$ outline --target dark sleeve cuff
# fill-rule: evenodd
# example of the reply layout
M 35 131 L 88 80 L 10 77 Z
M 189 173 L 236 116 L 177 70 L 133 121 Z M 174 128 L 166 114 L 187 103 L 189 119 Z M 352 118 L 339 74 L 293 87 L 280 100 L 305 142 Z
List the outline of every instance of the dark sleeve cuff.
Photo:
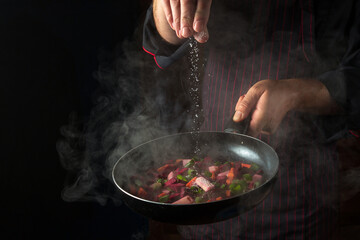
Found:
M 318 80 L 323 83 L 328 90 L 330 94 L 331 97 L 344 109 L 346 109 L 346 82 L 344 73 L 341 71 L 335 70 L 333 71 L 325 72 L 318 77 Z
M 322 74 L 316 78 L 321 82 L 322 82 L 329 91 L 330 95 L 337 103 L 340 106 L 345 110 L 347 109 L 346 102 L 347 102 L 346 97 L 347 96 L 346 89 L 346 82 L 345 77 L 342 71 L 335 70 L 329 71 Z M 339 139 L 347 136 L 348 129 L 346 122 L 346 116 L 341 114 L 342 115 L 318 116 L 317 119 L 316 124 L 323 129 L 324 138 L 325 142 L 331 143 L 336 141 Z
M 360 130 L 360 96 L 359 92 L 360 88 L 360 71 L 358 67 L 350 66 L 342 66 L 335 70 L 321 74 L 318 78 L 327 88 L 332 98 L 344 109 L 344 113 L 340 115 L 322 117 L 323 125 L 328 135 L 328 139 L 337 139 L 346 135 L 347 135 L 349 130 Z
M 143 33 L 143 47 L 144 51 L 152 55 L 158 67 L 163 69 L 169 66 L 176 61 L 185 55 L 188 49 L 190 40 L 189 39 L 180 45 L 173 45 L 165 41 L 159 34 L 155 26 L 153 15 L 153 9 L 151 5 L 147 11 L 147 12 L 144 24 Z

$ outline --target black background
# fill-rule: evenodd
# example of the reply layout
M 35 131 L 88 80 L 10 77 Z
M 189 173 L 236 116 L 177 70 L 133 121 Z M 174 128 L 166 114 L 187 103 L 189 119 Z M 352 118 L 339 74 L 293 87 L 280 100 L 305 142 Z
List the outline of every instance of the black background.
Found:
M 70 112 L 77 112 L 82 118 L 86 119 L 93 105 L 92 98 L 98 86 L 92 75 L 98 66 L 98 56 L 99 50 L 111 51 L 118 43 L 132 36 L 134 30 L 138 25 L 149 1 L 91 0 L 1 0 L 0 5 L 0 57 L 1 97 L 1 158 L 0 163 L 1 177 L 1 226 L 5 228 L 0 234 L 2 239 L 126 239 L 147 232 L 147 221 L 124 206 L 114 206 L 110 204 L 102 206 L 95 202 L 65 202 L 61 198 L 66 172 L 61 166 L 56 148 L 56 141 L 60 138 L 59 128 L 67 123 Z
M 0 120 L 1 151 L 0 160 L 0 239 L 134 239 L 147 233 L 147 220 L 129 210 L 126 206 L 114 206 L 110 203 L 103 207 L 95 202 L 66 202 L 62 200 L 61 195 L 67 173 L 61 166 L 56 148 L 56 143 L 60 136 L 60 128 L 68 123 L 70 112 L 76 112 L 82 118 L 86 120 L 93 106 L 93 96 L 99 86 L 93 76 L 99 65 L 98 57 L 99 51 L 112 51 L 118 43 L 132 36 L 135 29 L 139 25 L 150 0 L 0 0 Z M 352 192 L 354 186 L 343 186 L 340 196 L 345 196 L 340 203 L 340 226 L 344 229 L 342 233 L 345 239 L 357 237 L 359 232 L 360 195 L 358 191 L 347 196 L 347 192 Z M 360 138 L 340 140 L 338 145 L 341 160 L 340 173 L 340 181 L 348 169 L 359 168 Z

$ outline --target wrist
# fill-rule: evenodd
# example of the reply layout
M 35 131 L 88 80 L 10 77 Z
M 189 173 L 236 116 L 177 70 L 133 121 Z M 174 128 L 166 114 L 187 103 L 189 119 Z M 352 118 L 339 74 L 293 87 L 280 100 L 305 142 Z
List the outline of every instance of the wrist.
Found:
M 328 90 L 324 84 L 319 81 L 315 79 L 288 79 L 291 81 L 293 92 L 291 101 L 292 103 L 292 108 L 295 110 L 313 113 L 316 114 L 330 114 L 335 113 L 340 109 L 335 102 L 331 97 Z

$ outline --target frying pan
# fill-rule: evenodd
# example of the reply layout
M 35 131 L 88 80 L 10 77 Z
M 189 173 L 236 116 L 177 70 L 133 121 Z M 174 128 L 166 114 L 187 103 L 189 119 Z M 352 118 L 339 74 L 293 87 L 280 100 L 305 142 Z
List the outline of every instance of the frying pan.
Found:
M 181 225 L 196 224 L 203 224 L 212 223 L 228 219 L 239 215 L 251 209 L 263 201 L 271 191 L 276 180 L 276 176 L 278 171 L 279 161 L 277 154 L 270 146 L 258 139 L 242 134 L 237 133 L 231 126 L 224 132 L 190 132 L 177 134 L 158 138 L 140 145 L 132 149 L 122 156 L 114 165 L 112 175 L 114 183 L 118 187 L 122 199 L 127 206 L 140 214 L 157 221 Z M 135 176 L 144 175 L 148 169 L 156 169 L 170 159 L 191 158 L 196 155 L 201 157 L 208 156 L 214 159 L 228 159 L 232 161 L 241 161 L 247 163 L 255 163 L 261 167 L 264 173 L 263 176 L 265 180 L 262 185 L 250 191 L 230 198 L 212 202 L 193 204 L 175 204 L 156 202 L 140 198 L 128 192 L 127 189 L 131 176 Z M 248 124 L 243 131 L 246 131 Z

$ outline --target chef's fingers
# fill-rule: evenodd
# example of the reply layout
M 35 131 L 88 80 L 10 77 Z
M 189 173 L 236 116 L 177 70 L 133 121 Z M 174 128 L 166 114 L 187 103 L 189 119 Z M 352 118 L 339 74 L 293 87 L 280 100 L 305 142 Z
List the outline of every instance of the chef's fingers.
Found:
M 180 33 L 183 38 L 187 38 L 193 35 L 193 24 L 195 8 L 196 1 L 194 0 L 181 0 L 180 8 L 181 10 L 180 30 Z
M 171 5 L 169 0 L 162 0 L 163 9 L 167 20 L 172 29 L 175 30 L 174 26 L 173 25 L 173 18 Z
M 244 99 L 245 95 L 241 95 L 238 100 L 237 104 L 238 104 Z M 235 108 L 236 110 L 236 107 Z
M 194 36 L 195 40 L 199 42 L 200 43 L 204 43 L 208 41 L 209 37 L 209 35 L 207 27 L 205 27 L 204 31 L 200 32 L 194 32 Z
M 264 89 L 255 84 L 254 86 L 250 88 L 243 99 L 239 99 L 236 105 L 235 109 L 235 113 L 233 117 L 234 122 L 239 122 L 245 119 L 256 105 L 260 97 L 263 93 Z
M 173 28 L 175 31 L 177 35 L 177 36 L 181 38 L 180 29 L 180 19 L 181 15 L 180 10 L 181 12 L 180 4 L 180 0 L 170 0 L 170 3 L 172 15 L 172 22 Z
M 240 113 L 236 111 L 236 106 L 235 108 L 235 112 L 233 116 L 233 121 L 238 122 L 240 121 L 238 116 L 235 116 Z M 243 96 L 240 96 L 238 100 L 237 104 L 238 106 L 243 99 L 244 99 L 245 95 L 241 95 Z
M 208 21 L 210 14 L 211 0 L 198 0 L 197 3 L 194 19 L 193 24 L 193 29 L 198 33 L 205 31 Z
M 257 109 L 253 111 L 252 116 L 247 134 L 251 136 L 256 137 L 261 133 L 270 134 L 271 132 L 271 130 L 269 126 L 266 118 L 267 114 L 263 111 L 257 110 Z

